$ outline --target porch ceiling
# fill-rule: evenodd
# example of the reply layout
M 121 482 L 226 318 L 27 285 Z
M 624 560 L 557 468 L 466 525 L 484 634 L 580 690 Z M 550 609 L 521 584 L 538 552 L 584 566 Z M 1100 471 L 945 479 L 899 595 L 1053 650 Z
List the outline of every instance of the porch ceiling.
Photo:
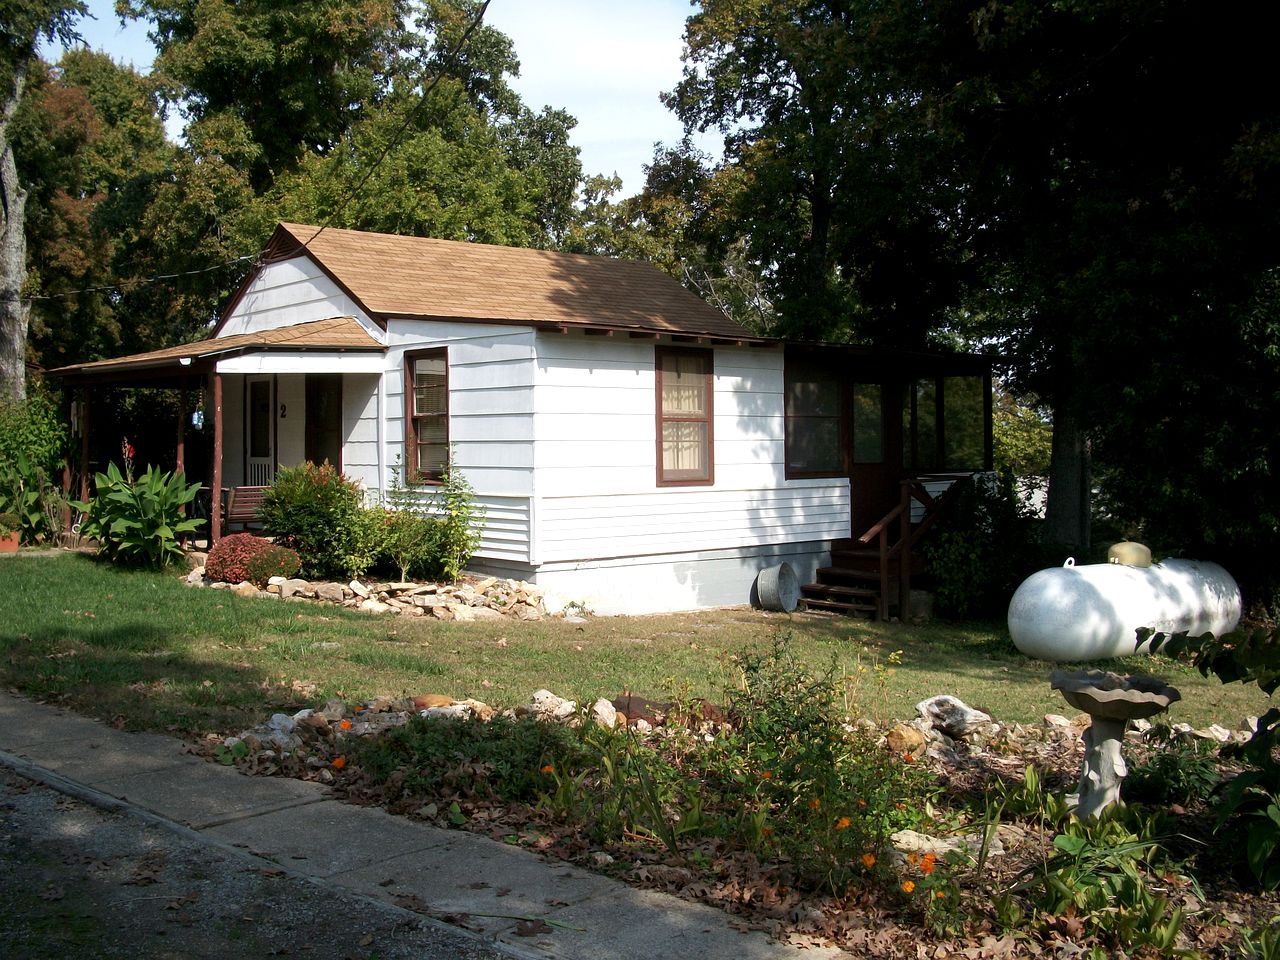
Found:
M 318 354 L 377 353 L 385 352 L 386 347 L 371 336 L 354 317 L 336 317 L 267 330 L 214 338 L 129 356 L 66 366 L 48 372 L 69 382 L 131 382 L 141 380 L 187 379 L 194 375 L 212 371 L 217 364 L 233 358 L 256 354 L 313 352 Z

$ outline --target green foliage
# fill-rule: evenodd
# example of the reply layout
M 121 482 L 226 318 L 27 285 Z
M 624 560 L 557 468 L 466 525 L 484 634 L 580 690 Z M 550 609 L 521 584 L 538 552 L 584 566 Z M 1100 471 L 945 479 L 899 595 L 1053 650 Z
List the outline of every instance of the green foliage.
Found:
M 1029 516 L 1014 492 L 1013 478 L 1006 474 L 993 481 L 983 477 L 960 481 L 949 513 L 940 521 L 938 533 L 924 543 L 928 574 L 940 613 L 957 619 L 1002 616 L 1014 589 L 1028 575 L 1042 565 L 1037 522 Z
M 301 558 L 303 574 L 312 576 L 361 575 L 371 566 L 379 551 L 382 525 L 381 512 L 366 510 L 363 505 L 363 494 L 354 483 L 327 462 L 320 466 L 308 462 L 299 466 L 279 469 L 273 483 L 265 492 L 259 513 L 266 533 L 282 545 L 296 551 Z
M 431 567 L 440 549 L 439 540 L 443 523 L 437 518 L 420 513 L 421 505 L 414 492 L 403 485 L 399 457 L 391 470 L 393 480 L 386 493 L 386 503 L 389 509 L 385 519 L 384 551 L 399 571 L 399 578 L 403 581 Z
M 0 464 L 12 464 L 25 461 L 24 474 L 37 470 L 52 471 L 59 465 L 64 448 L 66 433 L 62 419 L 53 398 L 42 389 L 32 389 L 24 400 L 20 401 L 0 396 Z
M 1078 917 L 1084 935 L 1098 937 L 1113 948 L 1148 947 L 1167 957 L 1173 955 L 1183 920 L 1182 909 L 1161 891 L 1172 881 L 1182 882 L 1164 858 L 1154 821 L 1115 808 L 1083 822 L 1073 817 L 1053 839 L 1055 853 L 1040 864 L 1028 868 L 1013 889 L 1048 917 Z
M 432 489 L 433 508 L 437 511 L 442 523 L 437 542 L 435 562 L 438 566 L 438 575 L 453 582 L 461 575 L 479 543 L 485 520 L 485 507 L 476 504 L 474 489 L 464 476 L 454 468 L 451 460 L 439 485 Z
M 1145 762 L 1132 766 L 1122 785 L 1123 795 L 1126 801 L 1166 806 L 1174 803 L 1186 806 L 1208 798 L 1222 780 L 1218 770 L 1216 746 L 1206 741 L 1195 739 L 1187 743 L 1175 739 L 1170 726 L 1166 723 L 1154 725 L 1147 739 L 1157 747 Z
M 20 523 L 17 514 L 10 512 L 0 512 L 0 536 L 7 536 L 20 531 Z
M 1260 717 L 1255 731 L 1245 744 L 1222 747 L 1223 756 L 1239 757 L 1249 767 L 1223 785 L 1218 806 L 1218 828 L 1226 825 L 1247 835 L 1249 867 L 1260 884 L 1269 889 L 1280 888 L 1280 778 L 1280 707 L 1273 707 Z M 1182 633 L 1170 635 L 1145 629 L 1139 631 L 1139 644 L 1149 641 L 1151 652 L 1162 651 L 1167 655 L 1188 657 L 1204 676 L 1215 675 L 1225 683 L 1254 683 L 1270 697 L 1280 685 L 1280 628 L 1273 626 L 1232 631 L 1216 638 L 1210 633 L 1194 638 Z
M 349 754 L 376 784 L 386 784 L 390 798 L 432 796 L 445 798 L 486 799 L 498 798 L 508 801 L 532 801 L 549 781 L 545 766 L 569 762 L 578 752 L 575 733 L 562 725 L 498 716 L 489 721 L 412 717 L 405 726 L 392 729 L 378 739 L 354 741 Z
M 183 513 L 201 488 L 199 483 L 188 484 L 182 472 L 162 473 L 152 465 L 136 480 L 127 479 L 113 463 L 108 464 L 107 472 L 95 475 L 95 496 L 89 503 L 74 503 L 75 508 L 88 512 L 81 528 L 82 535 L 99 541 L 99 552 L 114 562 L 153 567 L 166 566 L 183 555 L 179 539 L 182 534 L 194 532 L 204 523 L 203 519 L 183 517 Z

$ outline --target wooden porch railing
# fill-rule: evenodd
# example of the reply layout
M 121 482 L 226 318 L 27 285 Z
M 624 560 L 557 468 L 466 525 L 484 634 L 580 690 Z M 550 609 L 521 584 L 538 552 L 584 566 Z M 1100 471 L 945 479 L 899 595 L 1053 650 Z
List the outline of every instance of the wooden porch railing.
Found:
M 889 587 L 893 565 L 897 564 L 898 606 L 901 618 L 906 620 L 909 610 L 912 548 L 939 518 L 957 486 L 955 482 L 971 476 L 967 474 L 920 474 L 901 481 L 900 502 L 859 538 L 858 542 L 867 545 L 876 544 L 879 558 L 879 619 L 887 619 L 889 607 Z M 946 490 L 936 497 L 927 492 L 926 483 L 952 481 Z M 913 502 L 919 502 L 924 509 L 920 522 L 912 527 Z M 897 541 L 890 542 L 895 525 L 898 529 Z

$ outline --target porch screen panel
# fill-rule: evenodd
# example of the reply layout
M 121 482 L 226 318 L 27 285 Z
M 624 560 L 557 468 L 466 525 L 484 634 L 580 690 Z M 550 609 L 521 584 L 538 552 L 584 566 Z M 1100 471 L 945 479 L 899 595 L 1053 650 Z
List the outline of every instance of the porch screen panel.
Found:
M 859 383 L 852 386 L 853 431 L 853 458 L 855 463 L 862 464 L 880 463 L 884 461 L 884 422 L 882 398 L 883 390 L 880 384 L 870 383 Z
M 660 483 L 709 483 L 712 477 L 712 393 L 712 356 L 709 351 L 664 349 L 657 352 L 659 439 L 659 463 L 658 478 Z
M 944 468 L 951 470 L 979 470 L 984 468 L 986 457 L 986 390 L 984 378 L 973 376 L 943 377 L 943 434 Z
M 908 469 L 920 471 L 937 470 L 940 465 L 938 461 L 938 425 L 937 408 L 938 392 L 937 381 L 933 379 L 920 379 L 907 387 L 903 408 L 904 463 Z
M 841 411 L 841 385 L 834 375 L 825 369 L 797 365 L 788 369 L 786 392 L 785 433 L 786 468 L 788 476 L 838 476 L 844 473 L 843 433 Z
M 431 351 L 410 355 L 407 360 L 407 379 L 409 387 L 406 447 L 410 451 L 409 464 L 414 480 L 438 480 L 443 476 L 449 457 L 448 420 L 448 382 L 447 357 L 444 351 Z

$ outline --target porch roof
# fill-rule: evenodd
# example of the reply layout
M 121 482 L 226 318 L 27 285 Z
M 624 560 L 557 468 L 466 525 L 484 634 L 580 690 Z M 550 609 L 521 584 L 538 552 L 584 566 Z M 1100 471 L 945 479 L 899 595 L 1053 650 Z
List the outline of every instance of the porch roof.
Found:
M 65 366 L 49 371 L 51 375 L 71 381 L 106 380 L 119 381 L 122 377 L 141 378 L 185 377 L 210 370 L 219 360 L 250 354 L 286 351 L 332 353 L 363 352 L 382 352 L 387 348 L 369 334 L 354 317 L 336 317 L 271 329 L 213 338 L 128 356 Z

